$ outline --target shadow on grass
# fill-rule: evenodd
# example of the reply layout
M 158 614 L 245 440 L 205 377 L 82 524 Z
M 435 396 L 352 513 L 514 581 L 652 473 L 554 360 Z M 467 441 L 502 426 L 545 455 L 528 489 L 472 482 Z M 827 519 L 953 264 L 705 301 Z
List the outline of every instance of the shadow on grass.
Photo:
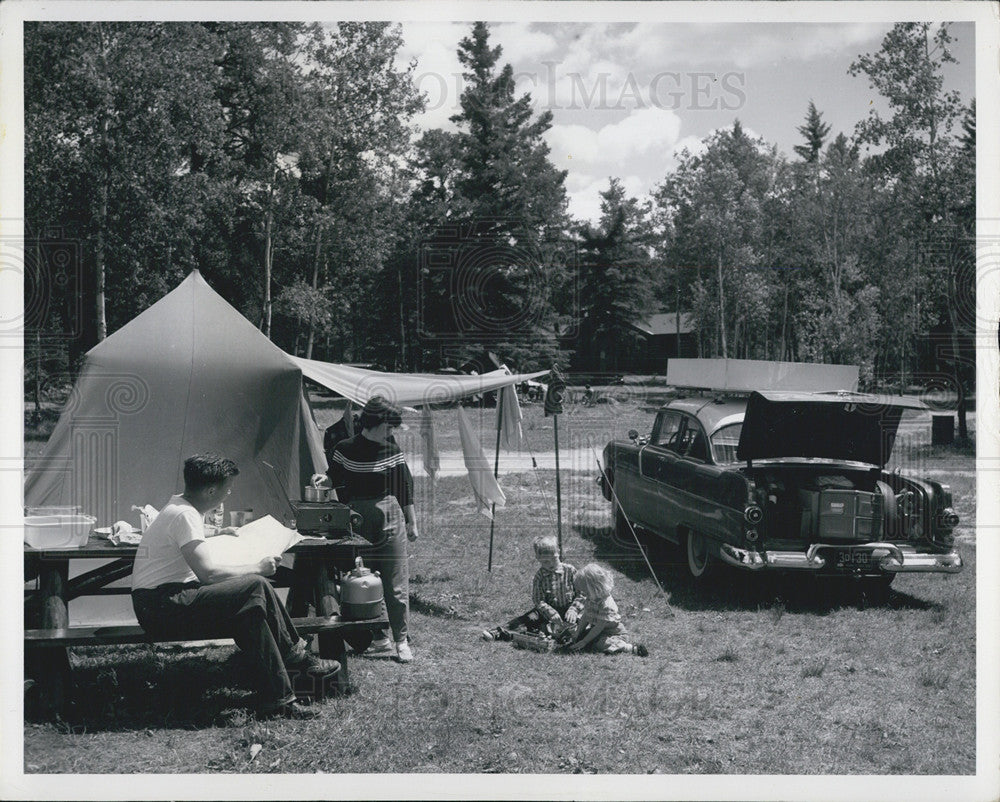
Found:
M 938 606 L 908 594 L 889 589 L 876 590 L 863 582 L 851 578 L 744 572 L 717 562 L 712 567 L 712 574 L 697 582 L 688 573 L 685 553 L 682 548 L 662 539 L 640 534 L 640 539 L 658 582 L 669 595 L 672 607 L 693 611 L 742 611 L 774 607 L 786 612 L 824 615 L 843 607 L 929 610 Z M 636 545 L 619 542 L 611 527 L 576 525 L 575 529 L 582 539 L 594 546 L 593 559 L 608 564 L 633 581 L 651 580 L 650 569 Z
M 426 599 L 415 593 L 411 592 L 409 598 L 409 605 L 411 611 L 430 616 L 460 620 L 467 620 L 466 616 L 462 615 L 453 605 L 442 604 L 436 601 Z
M 248 721 L 256 697 L 241 680 L 249 680 L 250 670 L 238 653 L 220 647 L 192 650 L 152 650 L 147 647 L 121 647 L 116 650 L 102 649 L 90 654 L 85 650 L 74 650 L 72 699 L 62 726 L 72 732 L 122 731 L 167 728 L 192 730 L 244 724 Z

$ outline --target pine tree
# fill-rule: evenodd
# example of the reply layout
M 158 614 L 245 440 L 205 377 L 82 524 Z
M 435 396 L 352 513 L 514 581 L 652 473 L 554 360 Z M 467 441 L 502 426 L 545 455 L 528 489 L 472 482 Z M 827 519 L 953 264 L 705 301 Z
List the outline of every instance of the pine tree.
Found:
M 471 342 L 484 343 L 517 366 L 546 365 L 555 356 L 555 319 L 551 296 L 565 275 L 559 254 L 566 244 L 561 235 L 565 221 L 565 174 L 549 162 L 549 148 L 542 137 L 552 124 L 551 112 L 533 115 L 530 94 L 516 95 L 512 66 L 501 63 L 502 48 L 490 45 L 488 24 L 479 21 L 459 44 L 458 55 L 466 84 L 460 98 L 461 111 L 451 118 L 460 130 L 452 137 L 424 138 L 423 153 L 452 175 L 430 176 L 422 197 L 433 202 L 447 199 L 450 214 L 444 231 L 432 236 L 437 262 L 450 260 L 456 271 L 446 280 L 440 275 L 426 283 L 422 301 L 436 324 L 445 330 L 452 326 L 461 344 L 459 358 L 480 351 Z
M 579 344 L 575 355 L 578 368 L 585 370 L 617 371 L 629 366 L 622 362 L 640 343 L 634 325 L 653 311 L 653 265 L 650 255 L 651 232 L 647 215 L 635 198 L 627 197 L 620 179 L 612 178 L 608 189 L 601 193 L 601 219 L 596 227 L 586 225 L 581 229 L 580 260 L 580 295 L 583 306 Z
M 797 128 L 798 132 L 805 138 L 807 144 L 794 146 L 794 150 L 806 163 L 813 163 L 817 161 L 822 150 L 826 138 L 830 129 L 829 125 L 822 122 L 822 115 L 816 108 L 814 102 L 810 100 L 805 124 Z

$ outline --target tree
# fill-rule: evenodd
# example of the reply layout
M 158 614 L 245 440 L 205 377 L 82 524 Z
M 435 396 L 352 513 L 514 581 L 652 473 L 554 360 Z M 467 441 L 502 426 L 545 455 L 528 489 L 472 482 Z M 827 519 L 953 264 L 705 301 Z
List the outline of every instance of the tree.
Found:
M 768 223 L 762 209 L 776 191 L 780 165 L 775 149 L 748 136 L 737 119 L 732 128 L 718 131 L 709 138 L 703 154 L 684 153 L 676 170 L 656 189 L 655 200 L 670 236 L 664 252 L 669 266 L 695 269 L 686 292 L 696 324 L 703 333 L 714 330 L 713 342 L 703 344 L 723 357 L 729 357 L 731 337 L 734 352 L 751 350 L 750 336 L 755 330 L 748 323 L 768 300 L 771 283 L 747 272 L 760 265 L 761 255 L 768 243 Z
M 308 114 L 303 136 L 299 163 L 305 192 L 316 201 L 312 216 L 311 286 L 316 290 L 320 282 L 321 264 L 335 264 L 338 275 L 331 277 L 330 290 L 350 305 L 360 302 L 360 294 L 386 263 L 400 233 L 400 207 L 409 191 L 400 181 L 409 149 L 410 121 L 423 102 L 412 81 L 414 65 L 399 70 L 394 64 L 402 41 L 399 25 L 373 23 L 340 23 L 317 39 L 309 54 L 312 67 L 306 78 Z M 316 329 L 310 326 L 306 351 L 311 355 Z
M 470 274 L 461 276 L 456 290 L 453 276 L 438 275 L 424 285 L 431 297 L 424 296 L 432 314 L 446 320 L 455 319 L 455 333 L 465 340 L 475 339 L 489 344 L 522 367 L 554 356 L 554 313 L 551 294 L 564 279 L 559 251 L 566 246 L 561 233 L 565 223 L 565 172 L 554 169 L 548 158 L 549 150 L 543 136 L 553 121 L 549 111 L 534 118 L 529 95 L 516 96 L 512 66 L 500 65 L 501 47 L 490 47 L 488 25 L 478 21 L 459 45 L 458 53 L 466 83 L 460 98 L 461 111 L 451 118 L 459 130 L 455 136 L 425 137 L 422 154 L 455 174 L 445 177 L 425 172 L 424 199 L 440 200 L 450 194 L 448 216 L 427 234 L 444 259 L 451 258 L 457 270 L 472 269 Z M 448 231 L 459 231 L 458 240 L 439 227 L 448 220 L 454 224 Z M 458 356 L 467 356 L 479 350 L 467 345 Z
M 822 123 L 822 114 L 818 112 L 812 100 L 810 100 L 805 124 L 797 128 L 798 132 L 805 138 L 805 145 L 794 145 L 794 150 L 806 163 L 813 163 L 817 161 L 822 151 L 823 146 L 830 129 L 828 124 Z
M 933 283 L 943 289 L 933 301 L 949 322 L 952 371 L 958 394 L 959 438 L 967 439 L 965 385 L 960 334 L 962 323 L 956 316 L 959 296 L 961 249 L 952 246 L 956 232 L 953 196 L 956 186 L 946 179 L 954 145 L 950 132 L 959 119 L 963 109 L 958 91 L 944 91 L 943 65 L 956 62 L 948 47 L 953 42 L 946 23 L 934 28 L 930 22 L 896 23 L 885 37 L 878 52 L 861 56 L 850 66 L 850 75 L 866 75 L 871 86 L 887 99 L 891 115 L 884 117 L 875 109 L 855 129 L 859 142 L 885 149 L 869 158 L 873 171 L 896 184 L 902 200 L 912 213 L 908 222 L 912 241 L 923 243 L 917 257 L 923 269 L 944 279 Z
M 218 96 L 227 119 L 227 151 L 233 162 L 234 198 L 238 204 L 237 212 L 248 217 L 251 229 L 260 243 L 261 288 L 260 327 L 267 337 L 271 336 L 272 308 L 272 279 L 276 209 L 282 204 L 280 193 L 297 180 L 297 158 L 305 112 L 303 101 L 303 63 L 310 44 L 321 32 L 320 26 L 293 23 L 218 23 L 211 26 L 224 44 L 226 50 L 220 60 L 221 84 Z
M 575 358 L 582 370 L 619 370 L 619 360 L 638 346 L 638 333 L 633 326 L 654 311 L 655 295 L 652 289 L 656 282 L 651 256 L 651 231 L 647 216 L 636 199 L 628 197 L 620 180 L 611 178 L 608 189 L 601 193 L 601 217 L 597 226 L 583 225 L 580 231 L 579 261 L 580 277 L 579 286 L 582 309 L 581 329 Z
M 177 198 L 197 195 L 199 177 L 191 167 L 191 152 L 211 155 L 217 151 L 222 124 L 218 108 L 212 103 L 217 45 L 202 25 L 191 23 L 44 23 L 25 24 L 25 135 L 26 207 L 29 229 L 39 234 L 51 226 L 80 243 L 84 270 L 82 293 L 94 310 L 83 318 L 84 343 L 103 339 L 110 329 L 133 316 L 136 302 L 159 281 L 165 267 L 157 252 L 165 245 L 185 251 L 194 233 L 187 221 L 169 213 Z M 116 307 L 107 303 L 109 296 L 131 301 Z M 64 325 L 80 325 L 64 318 Z

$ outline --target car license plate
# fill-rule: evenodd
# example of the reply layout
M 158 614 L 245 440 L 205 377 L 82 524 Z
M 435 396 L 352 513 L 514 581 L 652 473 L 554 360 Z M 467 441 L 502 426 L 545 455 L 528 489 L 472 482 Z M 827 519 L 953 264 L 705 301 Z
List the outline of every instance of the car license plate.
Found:
M 843 570 L 865 570 L 872 569 L 876 564 L 871 551 L 855 549 L 839 549 L 836 554 L 836 568 Z

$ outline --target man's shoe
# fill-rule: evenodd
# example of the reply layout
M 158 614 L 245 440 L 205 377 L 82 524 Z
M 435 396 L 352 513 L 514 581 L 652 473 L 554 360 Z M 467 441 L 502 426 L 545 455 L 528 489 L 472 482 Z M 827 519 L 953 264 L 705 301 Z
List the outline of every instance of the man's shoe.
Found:
M 338 661 L 331 659 L 322 659 L 314 655 L 310 654 L 308 660 L 296 667 L 297 670 L 300 670 L 315 676 L 321 676 L 325 677 L 333 675 L 340 671 L 341 665 Z
M 300 720 L 308 720 L 317 718 L 320 714 L 319 708 L 304 705 L 296 699 L 288 703 L 265 706 L 261 708 L 258 715 L 261 719 L 282 718 Z
M 481 636 L 483 640 L 488 641 L 496 641 L 500 640 L 500 628 L 494 628 L 493 630 L 489 629 L 483 630 Z
M 647 657 L 649 653 L 647 647 L 643 644 L 639 643 L 635 648 L 635 654 L 641 657 Z
M 382 639 L 374 640 L 368 648 L 362 653 L 366 656 L 371 657 L 392 657 L 395 653 L 393 649 L 391 641 L 387 637 Z
M 397 658 L 400 663 L 410 663 L 413 659 L 413 655 L 408 643 L 405 641 L 397 641 L 396 646 Z

